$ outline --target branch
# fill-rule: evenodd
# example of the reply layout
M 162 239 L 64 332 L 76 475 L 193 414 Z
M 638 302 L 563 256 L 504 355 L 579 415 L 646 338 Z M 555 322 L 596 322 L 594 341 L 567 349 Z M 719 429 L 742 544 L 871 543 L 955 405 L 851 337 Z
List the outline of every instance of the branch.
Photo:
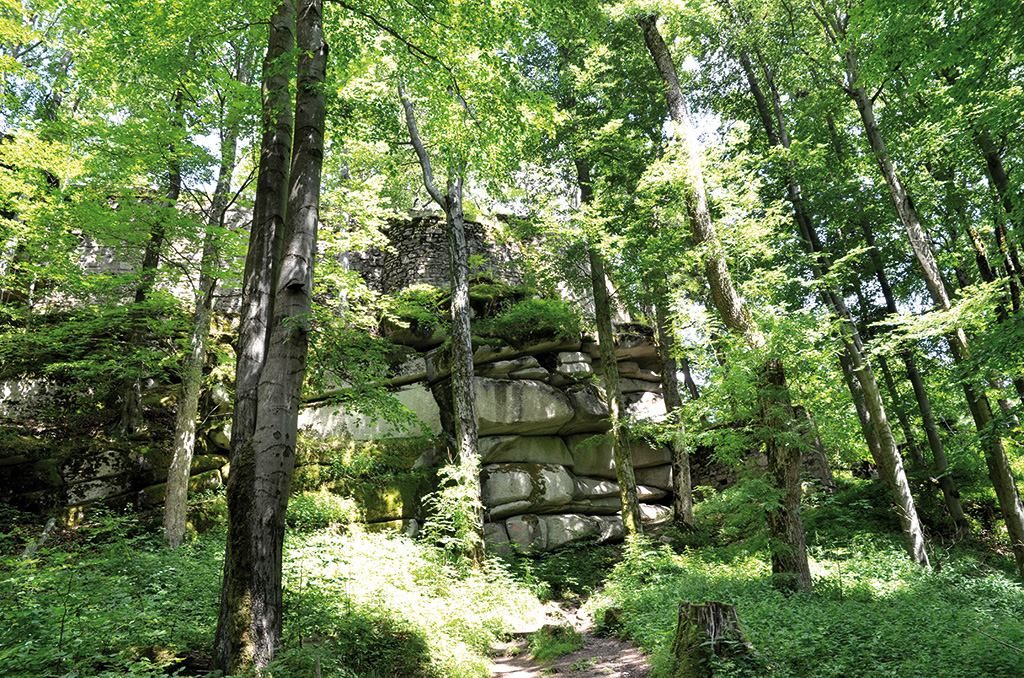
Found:
M 968 629 L 969 628 L 985 636 L 998 643 L 1019 653 L 1024 654 L 1024 650 L 1022 650 L 995 637 L 977 628 L 972 625 L 968 625 Z
M 399 85 L 398 92 L 405 114 L 406 122 L 412 144 L 419 160 L 423 175 L 425 188 L 430 196 L 443 209 L 447 209 L 446 197 L 439 192 L 434 183 L 432 168 L 429 156 L 423 144 L 419 134 L 413 105 L 406 95 L 403 88 Z
M 370 13 L 356 8 L 343 0 L 326 0 L 329 2 L 333 2 L 366 19 L 374 25 L 404 44 L 411 55 L 426 59 L 437 63 L 448 75 L 451 80 L 456 94 L 461 98 L 461 91 L 453 69 L 449 66 L 439 57 L 423 49 L 391 27 L 387 25 Z

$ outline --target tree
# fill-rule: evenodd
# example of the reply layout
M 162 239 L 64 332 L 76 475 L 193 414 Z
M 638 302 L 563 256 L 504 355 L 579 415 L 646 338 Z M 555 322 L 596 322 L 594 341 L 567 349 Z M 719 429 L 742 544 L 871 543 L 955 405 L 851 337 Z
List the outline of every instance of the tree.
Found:
M 264 317 L 270 318 L 265 360 L 258 371 L 253 427 L 232 454 L 232 472 L 228 487 L 229 528 L 220 616 L 214 651 L 215 666 L 230 674 L 248 666 L 267 667 L 282 639 L 282 559 L 284 520 L 294 467 L 298 409 L 306 364 L 324 144 L 325 103 L 324 88 L 328 47 L 324 39 L 321 0 L 303 0 L 294 11 L 287 1 L 278 6 L 272 23 L 263 80 L 274 80 L 264 101 L 264 155 L 268 163 L 266 177 L 262 167 L 260 181 L 272 184 L 270 173 L 281 173 L 278 130 L 273 127 L 287 97 L 287 77 L 278 77 L 282 57 L 289 51 L 294 25 L 299 52 L 295 107 L 295 137 L 292 149 L 288 197 L 282 231 L 264 240 L 277 212 L 276 195 L 265 196 L 271 217 L 262 225 L 254 224 L 250 245 L 266 246 L 273 252 L 272 242 L 280 240 L 280 256 L 253 261 L 263 269 L 262 278 L 272 282 L 272 313 L 268 313 L 271 301 L 258 286 L 250 288 Z M 258 341 L 262 328 L 257 321 L 249 326 Z
M 166 540 L 170 548 L 177 548 L 182 542 L 185 531 L 188 485 L 192 457 L 195 444 L 196 419 L 215 293 L 218 282 L 215 272 L 219 265 L 219 230 L 223 229 L 225 216 L 231 202 L 231 181 L 235 169 L 242 108 L 237 100 L 241 93 L 229 92 L 226 97 L 227 109 L 221 131 L 221 159 L 217 181 L 209 208 L 201 258 L 199 277 L 192 328 L 182 370 L 182 393 L 176 408 L 174 440 L 167 482 L 163 523 Z M 248 45 L 243 45 L 236 55 L 235 71 L 230 75 L 240 86 L 248 85 L 252 56 Z
M 702 248 L 706 276 L 714 302 L 727 328 L 742 339 L 754 352 L 764 349 L 766 341 L 735 289 L 721 245 L 718 240 L 707 206 L 698 140 L 672 58 L 657 27 L 657 16 L 648 14 L 637 17 L 655 66 L 665 83 L 669 111 L 683 138 L 687 182 L 686 212 L 695 243 Z M 779 507 L 769 512 L 769 527 L 778 544 L 772 549 L 772 568 L 782 585 L 800 590 L 811 590 L 811 584 L 800 511 L 800 454 L 779 435 L 792 428 L 794 419 L 781 358 L 763 355 L 758 371 L 758 386 L 762 420 L 767 432 L 765 444 L 769 471 L 783 496 Z
M 419 134 L 415 110 L 412 103 L 400 87 L 399 94 L 409 135 L 422 170 L 424 186 L 431 197 L 444 211 L 446 218 L 451 292 L 452 344 L 452 370 L 450 379 L 454 412 L 456 448 L 462 470 L 461 476 L 467 484 L 468 502 L 474 516 L 472 529 L 475 533 L 468 555 L 478 566 L 484 562 L 483 515 L 479 477 L 479 454 L 475 405 L 473 347 L 470 326 L 469 279 L 469 257 L 463 206 L 463 188 L 465 179 L 466 165 L 456 151 L 453 163 L 447 170 L 447 189 L 443 195 L 435 186 L 430 157 Z

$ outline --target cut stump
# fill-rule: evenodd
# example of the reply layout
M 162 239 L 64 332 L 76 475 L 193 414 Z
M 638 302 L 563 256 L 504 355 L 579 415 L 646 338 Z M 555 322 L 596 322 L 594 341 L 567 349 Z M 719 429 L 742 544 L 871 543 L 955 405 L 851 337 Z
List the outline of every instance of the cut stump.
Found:
M 702 604 L 680 602 L 677 628 L 673 646 L 673 654 L 677 660 L 673 678 L 711 678 L 711 660 L 712 656 L 725 657 L 748 657 L 753 659 L 755 655 L 753 646 L 745 639 L 735 608 L 731 605 L 713 601 Z

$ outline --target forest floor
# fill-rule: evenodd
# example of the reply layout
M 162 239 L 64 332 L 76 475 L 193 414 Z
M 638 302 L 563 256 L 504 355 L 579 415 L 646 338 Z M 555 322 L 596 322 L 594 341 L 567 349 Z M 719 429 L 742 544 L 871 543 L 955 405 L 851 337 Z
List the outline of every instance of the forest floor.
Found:
M 496 644 L 492 649 L 491 677 L 496 678 L 537 678 L 554 675 L 566 675 L 575 678 L 648 678 L 650 671 L 649 661 L 636 646 L 613 636 L 603 637 L 594 634 L 594 621 L 588 611 L 580 607 L 578 599 L 546 604 L 543 616 L 539 618 L 535 626 L 517 631 L 511 641 Z M 561 624 L 570 623 L 584 638 L 583 648 L 543 663 L 530 658 L 529 635 L 539 629 L 542 624 Z

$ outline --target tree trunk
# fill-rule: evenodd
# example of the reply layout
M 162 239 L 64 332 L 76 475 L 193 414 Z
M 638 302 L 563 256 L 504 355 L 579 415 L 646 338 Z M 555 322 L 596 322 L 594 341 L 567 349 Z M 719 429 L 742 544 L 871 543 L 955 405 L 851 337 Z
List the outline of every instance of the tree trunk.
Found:
M 1024 510 L 1001 438 L 993 428 L 991 406 L 983 388 L 972 382 L 969 375 L 963 382 L 966 398 L 980 436 L 991 480 L 996 491 L 1018 567 L 1018 574 L 1024 581 Z M 894 204 L 903 223 L 918 261 L 924 271 L 926 283 L 934 303 L 943 310 L 949 310 L 951 305 L 935 259 L 915 209 L 889 158 L 883 138 L 874 117 L 872 101 L 861 86 L 847 90 L 858 106 L 868 139 L 880 169 L 889 187 Z M 957 328 L 947 336 L 954 360 L 958 365 L 970 354 L 966 335 L 962 329 Z M 852 54 L 848 58 L 851 75 L 856 73 L 856 62 Z
M 615 350 L 615 342 L 611 319 L 611 305 L 607 290 L 605 272 L 601 256 L 594 246 L 590 244 L 588 251 L 592 285 L 595 301 L 595 312 L 606 402 L 609 409 L 613 440 L 613 454 L 622 510 L 624 533 L 627 538 L 643 534 L 643 529 L 628 431 L 624 418 L 625 410 L 621 389 Z
M 282 640 L 282 562 L 284 519 L 294 466 L 298 410 L 305 371 L 317 233 L 325 108 L 323 87 L 328 49 L 323 39 L 320 0 L 303 0 L 298 11 L 298 83 L 296 88 L 294 153 L 285 207 L 279 203 L 285 186 L 276 184 L 288 164 L 284 151 L 293 147 L 280 138 L 292 119 L 282 123 L 282 112 L 288 108 L 288 78 L 280 58 L 290 50 L 295 29 L 295 11 L 288 2 L 281 3 L 272 19 L 267 58 L 264 64 L 264 130 L 259 185 L 270 193 L 258 196 L 259 210 L 255 216 L 247 265 L 248 342 L 244 345 L 254 350 L 238 362 L 246 368 L 246 378 L 258 377 L 254 398 L 255 411 L 232 433 L 232 471 L 228 485 L 229 527 L 219 624 L 214 649 L 214 666 L 231 675 L 252 666 L 258 670 L 268 666 Z M 275 266 L 273 241 L 279 238 L 282 244 L 280 264 Z M 274 307 L 268 327 L 265 323 L 269 306 Z M 250 264 L 263 270 L 249 272 Z M 251 251 L 254 245 L 265 257 Z
M 174 442 L 164 505 L 163 525 L 167 544 L 172 550 L 181 545 L 185 534 L 188 484 L 195 441 L 196 421 L 201 384 L 217 279 L 213 273 L 219 267 L 219 247 L 217 230 L 223 228 L 224 216 L 229 202 L 232 176 L 235 167 L 238 135 L 238 115 L 229 115 L 222 132 L 221 157 L 217 184 L 212 198 L 200 265 L 200 276 L 188 353 L 185 357 L 182 373 L 182 394 L 176 410 Z M 243 83 L 248 81 L 250 60 L 244 57 L 234 78 Z
M 839 332 L 850 366 L 843 365 L 856 377 L 867 413 L 858 408 L 862 423 L 870 422 L 866 429 L 868 445 L 876 462 L 885 472 L 885 476 L 896 499 L 908 553 L 917 562 L 925 567 L 929 566 L 923 534 L 903 467 L 902 460 L 886 414 L 875 375 L 864 355 L 862 342 L 857 328 L 842 297 L 830 285 L 821 289 L 823 300 L 840 321 Z M 791 160 L 787 180 L 787 191 L 800 237 L 809 253 L 814 256 L 814 276 L 820 280 L 828 280 L 831 263 L 825 255 L 813 222 L 804 207 L 801 188 L 795 177 L 795 166 Z M 768 78 L 775 118 L 762 113 L 762 120 L 769 138 L 788 150 L 791 144 L 781 107 L 781 98 L 773 80 Z M 747 79 L 751 89 L 761 90 L 752 70 L 748 68 Z M 858 394 L 853 381 L 848 380 L 855 402 Z
M 735 656 L 754 652 L 753 646 L 746 640 L 734 607 L 720 602 L 710 601 L 704 604 L 679 603 L 677 625 L 672 647 L 675 665 L 671 678 L 711 678 L 712 674 L 709 664 L 711 656 Z
M 913 354 L 908 350 L 900 351 L 900 356 L 905 366 L 908 380 L 912 385 L 928 443 L 933 456 L 934 467 L 954 529 L 955 537 L 960 538 L 969 535 L 970 527 L 963 510 L 953 478 L 949 474 L 949 464 L 933 413 L 930 401 Z M 888 280 L 869 220 L 862 215 L 861 224 L 866 244 L 871 248 L 869 253 L 875 268 L 875 274 L 886 302 L 887 313 L 891 315 L 898 313 L 894 295 Z
M 434 181 L 432 163 L 419 133 L 413 104 L 399 86 L 399 94 L 412 144 L 419 160 L 426 190 L 433 200 L 444 210 L 448 227 L 447 235 L 452 293 L 452 344 L 453 358 L 451 384 L 455 426 L 455 438 L 460 460 L 465 495 L 473 515 L 472 531 L 476 534 L 467 554 L 475 564 L 482 565 L 485 559 L 484 522 L 479 475 L 480 462 L 475 404 L 473 351 L 470 324 L 469 282 L 469 258 L 462 199 L 465 167 L 460 161 L 456 168 L 449 168 L 449 179 L 445 195 L 438 190 Z
M 624 532 L 627 538 L 644 534 L 643 530 L 628 430 L 625 420 L 625 407 L 620 384 L 612 323 L 612 307 L 608 292 L 606 275 L 601 255 L 593 243 L 588 243 L 588 255 L 594 303 L 606 403 L 612 428 L 613 456 L 619 491 Z M 584 159 L 576 159 L 574 163 L 581 194 L 581 202 L 584 206 L 592 204 L 593 192 L 589 165 Z
M 713 299 L 726 327 L 745 341 L 755 351 L 764 351 L 765 339 L 744 306 L 732 282 L 727 263 L 708 211 L 697 137 L 671 56 L 657 28 L 655 16 L 639 16 L 638 21 L 655 65 L 666 85 L 666 98 L 671 116 L 682 131 L 687 153 L 686 209 L 695 243 L 704 251 L 705 270 Z M 779 360 L 765 355 L 758 370 L 761 410 L 770 439 L 766 447 L 769 470 L 783 496 L 782 506 L 770 513 L 768 520 L 773 539 L 773 569 L 781 585 L 810 591 L 811 582 L 799 509 L 800 497 L 800 455 L 782 442 L 784 433 L 794 427 L 792 407 L 786 390 L 783 366 Z
M 465 231 L 465 224 L 462 200 L 463 192 L 463 178 L 461 173 L 454 173 L 449 181 L 444 209 L 448 226 L 448 245 L 450 268 L 453 366 L 451 377 L 454 411 L 456 443 L 468 495 L 467 499 L 473 512 L 473 529 L 475 536 L 468 555 L 477 566 L 482 566 L 485 559 L 484 535 L 483 528 L 484 520 L 479 479 L 480 461 L 475 405 L 473 352 L 470 322 L 469 275 L 469 251 Z
M 657 325 L 659 358 L 661 363 L 662 383 L 667 414 L 680 409 L 682 405 L 678 376 L 678 368 L 675 357 L 675 342 L 670 318 L 668 293 L 660 275 L 654 284 L 654 301 Z M 673 514 L 676 525 L 683 529 L 692 529 L 694 525 L 692 487 L 689 455 L 680 430 L 671 441 L 673 484 Z M 673 426 L 682 427 L 681 422 L 673 422 Z

